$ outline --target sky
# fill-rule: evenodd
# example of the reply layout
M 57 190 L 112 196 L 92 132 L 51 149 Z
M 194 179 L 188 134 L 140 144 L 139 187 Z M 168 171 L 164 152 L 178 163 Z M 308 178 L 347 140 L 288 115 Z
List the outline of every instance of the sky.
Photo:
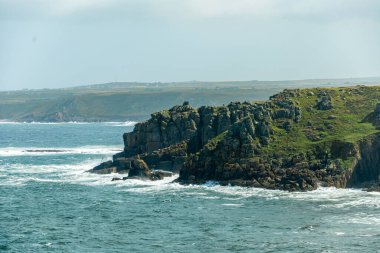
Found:
M 380 0 L 148 0 L 0 0 L 0 90 L 51 88 L 110 82 L 147 82 L 249 80 L 285 80 L 327 78 L 342 78 L 380 76 Z

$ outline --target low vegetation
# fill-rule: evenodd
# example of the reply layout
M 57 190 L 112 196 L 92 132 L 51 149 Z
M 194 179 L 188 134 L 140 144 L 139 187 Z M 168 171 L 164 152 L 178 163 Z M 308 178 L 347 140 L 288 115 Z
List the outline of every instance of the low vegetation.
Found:
M 379 78 L 368 78 L 366 79 L 311 80 L 267 82 L 261 81 L 231 82 L 194 82 L 172 83 L 114 83 L 93 85 L 62 89 L 29 90 L 0 92 L 0 120 L 57 122 L 64 121 L 141 121 L 149 118 L 150 113 L 172 107 L 185 101 L 189 101 L 191 105 L 198 107 L 204 105 L 220 105 L 227 104 L 231 101 L 255 101 L 266 100 L 272 95 L 279 92 L 285 88 L 294 88 L 316 86 L 323 87 L 341 85 L 354 85 L 358 83 L 369 83 L 380 82 Z

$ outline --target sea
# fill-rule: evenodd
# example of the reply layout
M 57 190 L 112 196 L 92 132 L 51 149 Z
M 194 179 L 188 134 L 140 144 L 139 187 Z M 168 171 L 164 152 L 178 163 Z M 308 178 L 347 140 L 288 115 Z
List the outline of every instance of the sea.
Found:
M 380 193 L 351 189 L 322 188 L 309 192 L 290 192 L 252 188 L 221 186 L 214 182 L 208 182 L 203 185 L 182 185 L 172 182 L 178 175 L 155 182 L 138 180 L 110 181 L 115 175 L 98 175 L 85 172 L 99 163 L 110 159 L 113 154 L 123 149 L 122 134 L 133 130 L 133 122 L 81 123 L 24 123 L 2 122 L 0 126 L 0 252 L 208 252 L 380 252 Z

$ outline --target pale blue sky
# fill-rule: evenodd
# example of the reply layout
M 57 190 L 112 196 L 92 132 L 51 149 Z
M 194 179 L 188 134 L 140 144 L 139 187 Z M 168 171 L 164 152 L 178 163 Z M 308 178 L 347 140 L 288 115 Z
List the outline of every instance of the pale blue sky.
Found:
M 0 0 L 0 90 L 31 88 L 51 88 L 118 81 L 163 82 L 197 80 L 211 81 L 226 80 L 274 80 L 380 76 L 380 1 L 374 0 L 149 0 Z

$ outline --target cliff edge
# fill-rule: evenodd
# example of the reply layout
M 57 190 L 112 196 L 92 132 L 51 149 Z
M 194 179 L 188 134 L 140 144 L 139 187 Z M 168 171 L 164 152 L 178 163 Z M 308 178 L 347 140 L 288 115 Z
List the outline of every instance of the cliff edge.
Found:
M 152 114 L 150 119 L 136 125 L 133 132 L 123 134 L 124 151 L 113 156 L 113 160 L 101 164 L 89 171 L 95 173 L 130 173 L 125 179 L 137 176 L 155 180 L 171 175 L 167 171 L 179 174 L 178 182 L 186 184 L 203 183 L 212 179 L 223 185 L 249 186 L 294 191 L 304 191 L 316 189 L 318 185 L 341 187 L 378 187 L 380 171 L 380 107 L 378 103 L 380 98 L 380 86 L 358 86 L 352 87 L 301 89 L 285 90 L 264 102 L 235 102 L 221 106 L 203 106 L 195 109 L 186 102 L 173 108 Z

